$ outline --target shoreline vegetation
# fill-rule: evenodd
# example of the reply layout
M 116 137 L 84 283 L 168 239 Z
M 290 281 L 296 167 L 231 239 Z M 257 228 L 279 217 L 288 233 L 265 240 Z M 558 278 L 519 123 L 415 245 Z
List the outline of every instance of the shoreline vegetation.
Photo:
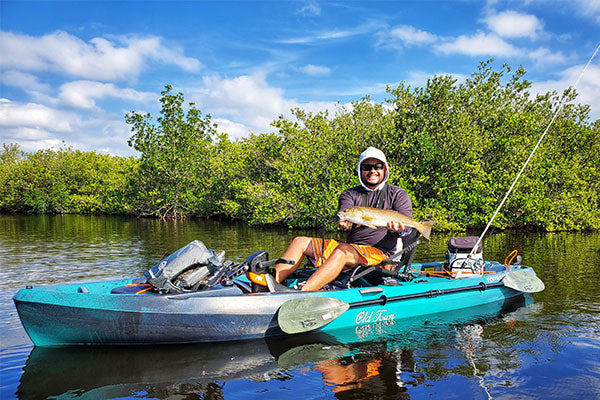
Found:
M 217 131 L 210 118 L 167 86 L 161 93 L 161 112 L 158 118 L 132 111 L 124 117 L 132 132 L 128 144 L 140 153 L 140 157 L 120 157 L 66 148 L 23 153 L 17 144 L 4 144 L 0 150 L 0 213 L 92 214 L 127 215 L 166 218 L 201 217 L 238 220 L 257 225 L 277 225 L 295 228 L 333 227 L 338 194 L 345 188 L 357 185 L 356 165 L 359 154 L 368 146 L 378 147 L 387 155 L 390 166 L 390 182 L 406 189 L 413 200 L 414 219 L 436 221 L 436 230 L 461 231 L 484 227 L 563 99 L 566 103 L 492 226 L 498 229 L 532 229 L 542 231 L 600 230 L 600 120 L 589 122 L 589 105 L 566 104 L 577 97 L 573 90 L 530 96 L 522 67 L 512 73 L 508 65 L 494 71 L 492 59 L 482 63 L 463 84 L 448 75 L 431 77 L 425 86 L 412 88 L 403 82 L 396 88 L 388 88 L 385 104 L 374 103 L 367 97 L 354 102 L 351 107 L 339 106 L 334 115 L 292 109 L 294 121 L 281 116 L 271 123 L 277 132 L 257 134 L 235 141 Z

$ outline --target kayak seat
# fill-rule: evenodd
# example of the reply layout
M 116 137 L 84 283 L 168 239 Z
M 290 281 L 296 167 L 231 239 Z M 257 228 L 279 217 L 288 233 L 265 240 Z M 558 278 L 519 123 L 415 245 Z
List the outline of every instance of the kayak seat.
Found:
M 150 284 L 126 284 L 128 285 L 113 288 L 110 293 L 113 294 L 138 294 L 147 293 L 151 291 L 152 287 Z
M 143 278 L 133 278 L 130 283 L 123 286 L 116 287 L 111 290 L 110 294 L 135 294 L 141 291 L 147 292 L 151 287 L 151 285 L 147 283 L 147 280 Z
M 417 245 L 419 244 L 421 235 L 415 228 L 410 233 L 402 238 L 403 248 L 398 252 L 392 255 L 378 264 L 369 266 L 361 264 L 346 272 L 349 276 L 344 286 L 351 287 L 357 286 L 359 280 L 363 279 L 367 281 L 369 285 L 377 285 L 388 282 L 392 284 L 397 283 L 397 281 L 409 281 L 413 279 L 413 275 L 410 272 L 410 266 L 412 262 Z

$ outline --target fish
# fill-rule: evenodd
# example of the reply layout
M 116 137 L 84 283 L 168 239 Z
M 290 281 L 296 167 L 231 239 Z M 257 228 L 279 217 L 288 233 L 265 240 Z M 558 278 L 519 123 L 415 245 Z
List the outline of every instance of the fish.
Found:
M 429 239 L 432 228 L 436 223 L 427 221 L 423 222 L 417 222 L 405 215 L 396 211 L 380 209 L 371 207 L 355 206 L 341 211 L 337 213 L 339 220 L 346 220 L 359 225 L 364 225 L 374 229 L 378 227 L 387 227 L 387 222 L 392 221 L 399 222 L 406 226 L 412 227 L 418 230 L 424 238 Z

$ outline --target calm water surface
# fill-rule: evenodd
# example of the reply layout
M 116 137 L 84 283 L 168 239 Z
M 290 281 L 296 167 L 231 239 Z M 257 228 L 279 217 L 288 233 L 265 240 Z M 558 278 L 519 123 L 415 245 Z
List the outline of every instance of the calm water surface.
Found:
M 546 285 L 545 291 L 523 299 L 497 314 L 495 310 L 478 310 L 458 316 L 445 316 L 447 323 L 434 325 L 425 321 L 408 321 L 400 326 L 369 329 L 360 342 L 330 341 L 323 337 L 305 337 L 270 342 L 260 341 L 224 344 L 173 346 L 34 348 L 22 328 L 11 299 L 15 292 L 24 286 L 103 279 L 113 277 L 139 276 L 166 252 L 170 252 L 198 238 L 210 248 L 226 250 L 228 259 L 240 261 L 261 248 L 278 257 L 295 234 L 320 235 L 320 232 L 291 232 L 286 230 L 251 228 L 242 224 L 203 221 L 168 222 L 122 217 L 0 215 L 0 399 L 102 399 L 125 398 L 225 399 L 280 398 L 300 395 L 304 399 L 338 398 L 359 399 L 385 398 L 394 399 L 448 398 L 457 399 L 600 399 L 600 234 L 538 234 L 515 232 L 491 234 L 484 242 L 484 258 L 502 261 L 511 250 L 518 249 L 526 265 L 532 266 Z M 416 261 L 443 259 L 449 234 L 435 234 L 417 249 Z

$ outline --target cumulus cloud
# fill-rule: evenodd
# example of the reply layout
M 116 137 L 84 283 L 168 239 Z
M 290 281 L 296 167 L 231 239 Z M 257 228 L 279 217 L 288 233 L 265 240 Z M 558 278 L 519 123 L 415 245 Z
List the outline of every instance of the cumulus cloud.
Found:
M 587 104 L 591 106 L 592 112 L 590 116 L 592 120 L 600 119 L 600 98 L 597 93 L 600 93 L 600 66 L 591 64 L 579 81 L 575 89 L 578 94 L 575 103 Z M 531 92 L 538 94 L 543 94 L 550 91 L 555 91 L 560 94 L 566 89 L 575 83 L 579 77 L 585 65 L 577 65 L 569 68 L 561 72 L 558 79 L 535 82 L 532 85 Z
M 238 139 L 240 138 L 247 137 L 249 133 L 249 128 L 243 124 L 232 121 L 227 119 L 221 118 L 212 119 L 212 122 L 216 123 L 218 126 L 217 130 L 222 133 L 227 133 L 230 138 Z
M 38 37 L 0 31 L 0 68 L 30 71 L 51 71 L 82 78 L 110 81 L 115 80 L 136 79 L 149 61 L 156 61 L 177 66 L 187 71 L 198 71 L 202 65 L 198 60 L 184 56 L 181 49 L 164 44 L 162 39 L 158 37 L 129 37 L 117 36 L 110 39 L 97 37 L 86 42 L 63 31 L 58 31 Z
M 101 99 L 107 97 L 115 98 L 137 102 L 147 102 L 159 99 L 155 93 L 140 92 L 130 88 L 118 88 L 113 84 L 90 81 L 75 81 L 64 84 L 60 87 L 60 91 L 59 98 L 62 103 L 71 107 L 89 109 L 96 107 L 95 99 Z
M 444 54 L 463 54 L 473 56 L 487 55 L 504 56 L 518 56 L 523 54 L 522 51 L 505 41 L 499 35 L 487 33 L 479 32 L 473 35 L 462 35 L 454 39 L 448 40 L 436 46 L 436 50 Z
M 569 61 L 569 58 L 559 51 L 557 52 L 553 52 L 546 48 L 541 47 L 535 50 L 532 50 L 527 53 L 528 57 L 534 61 L 540 66 L 546 66 L 559 64 L 563 64 Z
M 64 146 L 68 146 L 85 151 L 96 151 L 108 153 L 115 155 L 130 155 L 135 152 L 126 146 L 126 142 L 130 135 L 129 128 L 123 120 L 122 115 L 116 115 L 100 111 L 92 114 L 69 112 L 59 109 L 35 103 L 20 103 L 5 99 L 0 99 L 0 143 L 17 143 L 23 151 L 32 152 L 43 149 L 56 149 Z
M 190 98 L 203 112 L 219 117 L 218 123 L 220 127 L 220 131 L 229 133 L 233 137 L 247 136 L 251 132 L 269 132 L 273 130 L 270 124 L 278 115 L 288 115 L 290 108 L 294 107 L 295 103 L 284 98 L 282 90 L 268 85 L 262 72 L 251 75 L 244 75 L 232 78 L 226 78 L 216 75 L 205 76 L 202 81 L 202 86 L 187 90 Z
M 20 145 L 22 150 L 29 151 L 35 151 L 48 148 L 54 148 L 61 145 L 62 141 L 57 136 L 64 136 L 69 135 L 74 131 L 70 121 L 75 117 L 68 113 L 62 112 L 40 104 L 30 103 L 19 103 L 11 101 L 7 99 L 0 99 L 0 142 L 5 143 L 16 143 Z
M 535 15 L 528 14 L 524 14 L 509 10 L 496 14 L 488 15 L 484 20 L 485 23 L 491 31 L 502 37 L 513 38 L 517 38 L 524 37 L 534 39 L 543 29 L 543 22 L 538 19 Z
M 203 77 L 203 89 L 199 97 L 203 104 L 212 105 L 218 115 L 246 116 L 247 121 L 256 126 L 264 126 L 265 115 L 278 115 L 290 108 L 291 102 L 283 98 L 283 89 L 268 86 L 263 74 L 258 73 L 251 75 L 244 75 L 233 78 L 222 78 L 215 75 Z
M 215 75 L 204 77 L 202 87 L 190 90 L 191 94 L 190 99 L 204 112 L 220 118 L 214 120 L 219 126 L 219 131 L 228 133 L 232 138 L 239 138 L 247 136 L 251 133 L 264 133 L 275 131 L 271 123 L 281 115 L 287 118 L 292 118 L 291 109 L 300 108 L 309 112 L 319 112 L 327 110 L 334 112 L 339 104 L 332 102 L 309 102 L 301 103 L 293 99 L 286 98 L 282 89 L 270 86 L 267 82 L 263 73 L 256 73 L 251 75 L 244 75 L 233 78 L 225 78 Z
M 331 69 L 325 66 L 318 66 L 310 64 L 300 68 L 300 71 L 307 75 L 314 76 L 322 75 L 323 76 L 330 75 L 331 73 Z
M 3 71 L 0 75 L 0 82 L 5 85 L 19 88 L 27 92 L 46 92 L 50 91 L 50 85 L 43 83 L 39 82 L 36 76 L 31 74 L 15 70 L 9 70 L 7 71 Z
M 596 0 L 575 0 L 573 3 L 578 13 L 583 16 L 593 18 L 596 22 L 600 23 L 600 1 Z
M 543 22 L 533 15 L 507 11 L 499 13 L 491 10 L 489 15 L 482 20 L 489 28 L 489 32 L 479 31 L 473 34 L 467 34 L 456 37 L 445 37 L 436 35 L 409 25 L 402 25 L 378 32 L 377 46 L 395 49 L 402 49 L 410 47 L 431 45 L 433 50 L 440 54 L 451 55 L 455 54 L 471 56 L 515 57 L 530 58 L 539 65 L 554 65 L 568 62 L 569 58 L 559 51 L 554 52 L 544 47 L 533 49 L 526 49 L 515 46 L 506 40 L 526 37 L 533 40 L 543 33 Z
M 429 32 L 421 30 L 412 26 L 406 25 L 400 25 L 395 27 L 382 29 L 376 35 L 377 39 L 375 45 L 379 47 L 400 50 L 405 48 L 429 45 L 441 40 L 438 36 Z
M 71 132 L 72 128 L 69 120 L 73 118 L 73 115 L 50 108 L 40 104 L 30 103 L 18 103 L 5 99 L 0 102 L 0 127 L 8 129 L 20 128 L 29 129 L 33 129 L 41 131 L 48 131 L 66 133 Z
M 417 45 L 421 45 L 433 43 L 437 40 L 437 36 L 428 32 L 421 30 L 415 28 L 411 26 L 403 25 L 392 29 L 389 33 L 389 37 L 393 40 L 398 40 L 402 42 L 405 46 Z

